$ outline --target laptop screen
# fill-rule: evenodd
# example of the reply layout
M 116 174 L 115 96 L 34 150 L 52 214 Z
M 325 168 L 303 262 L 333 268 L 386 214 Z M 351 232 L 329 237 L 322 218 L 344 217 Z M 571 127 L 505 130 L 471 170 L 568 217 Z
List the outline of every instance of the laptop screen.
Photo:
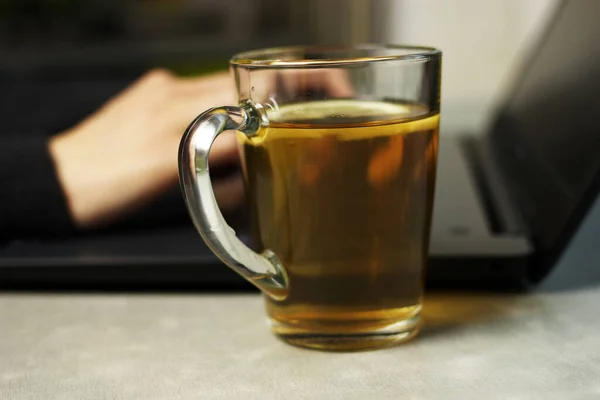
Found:
M 572 0 L 561 3 L 553 20 L 533 52 L 511 94 L 506 101 L 492 133 L 492 139 L 501 164 L 507 172 L 517 204 L 539 251 L 549 252 L 568 240 L 571 230 L 589 206 L 596 192 L 593 182 L 600 168 L 600 103 L 600 2 L 596 0 Z

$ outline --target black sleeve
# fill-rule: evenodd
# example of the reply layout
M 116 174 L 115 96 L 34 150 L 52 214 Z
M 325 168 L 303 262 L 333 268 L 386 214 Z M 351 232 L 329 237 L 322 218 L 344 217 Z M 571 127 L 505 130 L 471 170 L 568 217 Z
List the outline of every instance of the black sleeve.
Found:
M 74 229 L 68 210 L 65 197 L 57 178 L 54 165 L 48 150 L 48 137 L 44 133 L 26 134 L 0 134 L 0 242 L 25 237 L 59 237 L 71 233 Z

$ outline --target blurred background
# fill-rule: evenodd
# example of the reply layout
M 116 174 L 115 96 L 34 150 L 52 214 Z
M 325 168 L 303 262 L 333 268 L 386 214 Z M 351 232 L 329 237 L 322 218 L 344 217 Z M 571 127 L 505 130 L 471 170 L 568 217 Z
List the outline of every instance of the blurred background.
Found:
M 132 79 L 150 67 L 163 66 L 182 74 L 196 74 L 226 67 L 228 58 L 235 52 L 255 48 L 295 44 L 378 42 L 417 44 L 440 47 L 444 53 L 443 114 L 442 122 L 444 131 L 478 130 L 486 124 L 490 112 L 510 80 L 511 67 L 519 62 L 527 45 L 534 39 L 556 4 L 556 0 L 454 0 L 441 2 L 434 0 L 310 0 L 304 1 L 258 0 L 0 0 L 0 82 L 15 79 Z
M 0 109 L 1 131 L 23 147 L 31 145 L 22 137 L 39 132 L 54 137 L 72 127 L 149 69 L 163 66 L 184 77 L 227 69 L 229 57 L 240 51 L 277 46 L 309 44 L 349 44 L 371 42 L 433 46 L 443 50 L 442 119 L 442 136 L 485 133 L 498 107 L 509 93 L 521 65 L 525 66 L 540 35 L 559 4 L 559 0 L 178 0 L 0 0 Z M 565 116 L 561 129 L 569 128 L 569 133 L 549 141 L 543 136 L 548 153 L 540 155 L 567 165 L 585 153 L 590 165 L 594 164 L 596 147 L 587 144 L 595 139 L 593 117 L 596 95 L 594 77 L 578 82 L 584 90 L 567 88 L 572 97 L 551 96 L 557 108 L 570 101 L 577 130 Z M 136 229 L 159 225 L 177 228 L 184 222 L 194 236 L 190 249 L 195 249 L 197 238 L 181 200 L 181 194 L 176 184 L 176 159 L 172 158 L 173 188 L 124 222 Z M 594 20 L 595 0 L 591 0 L 579 10 L 588 18 L 577 18 L 573 24 L 586 27 L 578 36 L 568 24 L 570 34 L 563 34 L 567 47 L 577 52 L 595 40 Z M 121 237 L 109 238 L 108 242 L 83 242 L 84 252 L 74 244 L 76 254 L 104 254 L 136 246 L 120 245 Z M 568 178 L 585 170 L 591 174 L 595 169 L 580 161 L 577 168 L 565 168 Z M 161 249 L 177 248 L 184 237 L 162 232 L 172 241 L 163 243 Z M 20 250 L 13 240 L 4 253 L 27 255 L 30 250 L 26 245 Z M 575 77 L 587 72 L 569 57 L 563 57 L 563 67 L 574 65 Z M 16 189 L 24 179 L 5 167 L 7 180 L 14 180 Z M 37 201 L 25 205 L 36 210 L 47 198 Z M 172 141 L 178 143 L 182 129 L 176 128 Z M 21 192 L 15 190 L 15 209 L 21 201 Z M 224 172 L 235 176 L 239 171 L 235 165 Z M 549 209 L 560 201 L 554 195 L 553 202 L 547 202 Z M 212 90 L 201 93 L 205 97 L 215 98 Z M 148 241 L 163 239 L 149 232 Z M 571 151 L 564 151 L 566 141 L 572 144 Z M 63 202 L 57 183 L 53 188 Z M 38 216 L 26 209 L 23 216 Z M 514 154 L 527 154 L 519 146 Z M 54 225 L 49 223 L 50 236 L 54 235 Z M 37 146 L 44 152 L 42 137 Z M 564 199 L 576 199 L 579 195 L 569 195 Z M 42 171 L 50 170 L 52 159 Z M 588 63 L 594 70 L 596 59 Z M 207 107 L 197 107 L 193 115 Z M 558 54 L 564 54 L 564 47 L 559 47 Z M 45 180 L 55 179 L 50 172 Z M 556 221 L 556 213 L 547 221 Z M 0 243 L 3 228 L 0 219 Z M 149 174 L 144 181 L 154 181 Z M 49 188 L 39 183 L 39 190 Z

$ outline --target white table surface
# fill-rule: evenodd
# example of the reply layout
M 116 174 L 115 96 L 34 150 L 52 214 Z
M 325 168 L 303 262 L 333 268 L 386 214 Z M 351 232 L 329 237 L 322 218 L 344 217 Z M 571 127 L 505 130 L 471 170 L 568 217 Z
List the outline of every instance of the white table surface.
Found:
M 528 295 L 457 294 L 429 294 L 425 307 L 426 328 L 420 337 L 406 345 L 378 351 L 355 353 L 328 353 L 294 348 L 279 341 L 270 334 L 266 325 L 262 301 L 258 295 L 172 294 L 44 294 L 0 293 L 0 399 L 245 399 L 600 399 L 600 204 L 596 208 L 553 274 L 537 291 Z
M 252 295 L 0 295 L 0 399 L 192 399 L 198 398 L 265 399 L 367 399 L 371 398 L 408 399 L 468 398 L 493 399 L 600 399 L 600 286 L 565 293 L 543 293 L 527 296 L 457 295 L 431 295 L 426 305 L 428 326 L 420 337 L 409 344 L 378 351 L 340 354 L 298 349 L 281 342 L 268 333 L 261 297 Z

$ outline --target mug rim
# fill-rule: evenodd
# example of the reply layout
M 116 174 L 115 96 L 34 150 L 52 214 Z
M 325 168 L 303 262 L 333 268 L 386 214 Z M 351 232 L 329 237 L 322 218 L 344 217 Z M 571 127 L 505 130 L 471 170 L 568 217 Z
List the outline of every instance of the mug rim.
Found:
M 343 46 L 307 45 L 278 47 L 250 50 L 235 54 L 230 60 L 230 65 L 248 68 L 299 68 L 332 67 L 356 64 L 387 61 L 427 61 L 440 58 L 442 54 L 441 50 L 433 47 L 425 46 L 385 44 L 360 44 L 362 45 Z M 364 52 L 365 56 L 341 56 L 322 58 L 313 58 L 307 57 L 283 59 L 284 55 L 301 51 L 306 52 L 324 52 L 337 53 Z M 377 51 L 390 53 L 383 55 L 368 55 L 368 53 Z

